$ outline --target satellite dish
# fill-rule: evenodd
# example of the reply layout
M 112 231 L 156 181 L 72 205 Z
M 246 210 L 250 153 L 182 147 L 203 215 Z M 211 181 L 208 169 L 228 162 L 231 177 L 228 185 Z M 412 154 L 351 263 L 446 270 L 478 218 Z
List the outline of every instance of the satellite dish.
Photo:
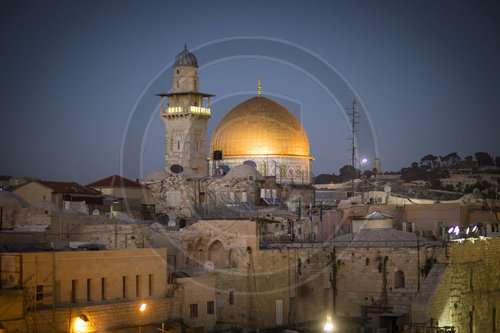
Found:
M 171 172 L 175 174 L 179 174 L 183 172 L 183 167 L 181 165 L 175 164 L 170 167 Z
M 217 307 L 222 308 L 226 305 L 226 303 L 225 299 L 221 298 L 216 298 L 216 301 Z
M 208 261 L 204 263 L 204 270 L 208 272 L 213 272 L 214 270 L 214 265 L 212 261 Z
M 384 188 L 384 192 L 389 193 L 390 193 L 392 189 L 391 188 L 389 185 L 386 185 Z
M 479 194 L 480 193 L 480 189 L 476 187 L 476 188 L 473 189 L 473 193 L 475 194 Z
M 247 160 L 243 162 L 243 165 L 247 165 L 252 167 L 255 168 L 257 167 L 256 163 L 254 161 L 250 160 Z
M 227 174 L 230 170 L 230 167 L 226 165 L 220 165 L 219 168 L 220 169 L 223 171 L 223 174 Z

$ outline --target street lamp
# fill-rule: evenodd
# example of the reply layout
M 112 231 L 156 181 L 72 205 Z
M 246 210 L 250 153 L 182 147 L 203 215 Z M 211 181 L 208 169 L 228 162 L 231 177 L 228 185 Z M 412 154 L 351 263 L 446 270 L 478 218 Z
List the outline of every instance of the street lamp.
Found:
M 139 308 L 139 311 L 142 313 L 146 310 L 147 306 L 147 304 L 146 303 L 142 303 Z M 142 326 L 139 326 L 139 333 L 142 333 Z
M 332 321 L 331 316 L 327 316 L 327 319 L 324 326 L 323 331 L 328 332 L 332 332 L 334 329 L 334 325 Z
M 81 332 L 85 332 L 87 331 L 89 319 L 88 318 L 85 314 L 80 314 L 75 320 L 73 326 L 73 332 L 79 333 Z

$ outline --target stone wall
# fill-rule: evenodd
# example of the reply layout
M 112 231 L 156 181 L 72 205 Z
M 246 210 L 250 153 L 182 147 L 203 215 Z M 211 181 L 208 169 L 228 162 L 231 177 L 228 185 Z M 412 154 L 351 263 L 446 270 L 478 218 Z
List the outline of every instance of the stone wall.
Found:
M 151 299 L 146 301 L 147 306 L 144 312 L 138 310 L 143 301 L 113 303 L 109 304 L 80 307 L 72 307 L 70 316 L 69 308 L 57 308 L 55 312 L 55 318 L 52 310 L 43 310 L 35 312 L 30 312 L 27 316 L 29 328 L 29 332 L 67 332 L 69 328 L 69 318 L 71 318 L 71 327 L 75 328 L 75 322 L 79 315 L 83 314 L 89 319 L 81 332 L 113 332 L 118 329 L 125 328 L 134 328 L 137 332 L 139 326 L 148 324 L 155 323 L 159 326 L 170 318 L 176 318 L 180 317 L 180 298 L 173 298 Z
M 434 323 L 438 322 L 440 326 L 454 326 L 457 332 L 495 332 L 494 326 L 498 332 L 500 323 L 498 311 L 500 307 L 500 297 L 498 297 L 500 290 L 500 238 L 490 238 L 470 239 L 451 241 L 449 251 L 450 255 L 448 265 L 437 281 L 432 281 L 435 285 L 429 294 L 424 297 L 419 297 L 413 305 L 413 312 L 414 322 L 419 323 L 429 322 L 432 318 Z
M 458 332 L 467 332 L 471 325 L 474 332 L 492 332 L 493 322 L 493 309 L 496 309 L 496 328 L 499 329 L 500 294 L 500 238 L 483 238 L 481 239 L 468 239 L 464 241 L 452 241 L 450 248 L 450 272 L 451 276 L 450 291 L 450 322 L 457 328 Z

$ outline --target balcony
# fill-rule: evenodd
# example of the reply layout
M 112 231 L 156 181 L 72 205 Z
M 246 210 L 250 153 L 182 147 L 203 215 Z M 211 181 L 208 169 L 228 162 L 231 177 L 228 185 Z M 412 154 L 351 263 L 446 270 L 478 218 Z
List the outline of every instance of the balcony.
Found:
M 189 106 L 189 112 L 186 112 L 186 108 L 180 106 L 176 106 L 174 107 L 161 108 L 161 115 L 164 116 L 173 116 L 180 115 L 193 114 L 205 116 L 210 116 L 211 114 L 211 109 L 208 107 Z

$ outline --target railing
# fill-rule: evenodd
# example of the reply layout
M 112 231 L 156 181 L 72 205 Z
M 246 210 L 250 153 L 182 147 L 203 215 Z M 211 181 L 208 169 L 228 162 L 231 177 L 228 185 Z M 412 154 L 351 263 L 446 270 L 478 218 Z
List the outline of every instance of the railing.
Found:
M 190 106 L 187 113 L 187 108 L 185 108 L 181 106 L 176 106 L 172 107 L 162 108 L 161 113 L 163 115 L 169 116 L 170 115 L 191 114 L 203 115 L 210 116 L 211 114 L 211 108 L 205 107 L 194 106 Z
M 434 327 L 430 327 L 425 325 L 421 326 L 417 325 L 418 326 L 411 326 L 407 328 L 402 332 L 405 333 L 454 333 L 456 332 L 454 327 L 452 326 Z

